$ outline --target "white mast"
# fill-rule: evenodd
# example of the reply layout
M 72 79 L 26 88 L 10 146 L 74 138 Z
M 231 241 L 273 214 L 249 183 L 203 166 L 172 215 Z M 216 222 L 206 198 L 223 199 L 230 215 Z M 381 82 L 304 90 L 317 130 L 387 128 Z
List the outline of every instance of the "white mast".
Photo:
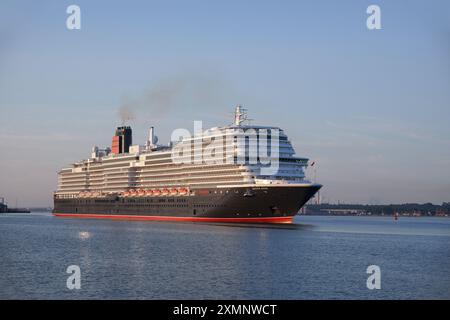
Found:
M 235 111 L 235 120 L 234 124 L 237 126 L 240 126 L 243 121 L 247 120 L 247 109 L 242 108 L 242 106 L 241 105 L 237 105 Z

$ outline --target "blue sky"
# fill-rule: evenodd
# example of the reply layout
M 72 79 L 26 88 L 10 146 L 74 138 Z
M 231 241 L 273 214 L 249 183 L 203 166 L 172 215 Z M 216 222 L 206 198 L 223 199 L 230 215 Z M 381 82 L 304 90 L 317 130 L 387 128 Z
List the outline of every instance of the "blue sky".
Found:
M 92 145 L 108 146 L 116 125 L 121 124 L 117 112 L 122 104 L 140 102 L 135 108 L 136 119 L 132 121 L 135 142 L 144 142 L 148 125 L 155 125 L 160 142 L 167 142 L 173 129 L 182 127 L 192 130 L 193 120 L 204 120 L 206 127 L 230 123 L 232 108 L 238 103 L 247 107 L 255 123 L 282 126 L 293 142 L 298 155 L 318 161 L 317 179 L 324 184 L 323 197 L 329 201 L 376 203 L 428 202 L 440 203 L 450 199 L 450 3 L 445 1 L 23 1 L 1 1 L 0 9 L 0 196 L 5 196 L 12 205 L 18 199 L 19 205 L 51 205 L 52 192 L 56 187 L 56 171 L 74 161 L 88 157 Z M 167 85 L 184 88 L 165 108 L 155 108 L 142 102 L 142 97 L 156 88 Z M 366 27 L 366 9 L 372 3 L 381 7 L 382 30 L 369 31 Z M 69 31 L 66 27 L 66 7 L 75 3 L 81 7 L 81 30 Z

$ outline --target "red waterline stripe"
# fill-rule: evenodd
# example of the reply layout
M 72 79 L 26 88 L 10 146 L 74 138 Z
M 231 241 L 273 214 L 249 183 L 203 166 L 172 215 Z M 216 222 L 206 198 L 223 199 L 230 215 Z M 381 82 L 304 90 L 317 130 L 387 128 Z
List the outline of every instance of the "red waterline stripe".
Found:
M 134 220 L 140 220 L 163 221 L 176 221 L 199 222 L 222 222 L 226 223 L 230 222 L 237 223 L 292 223 L 294 217 L 271 217 L 249 218 L 222 218 L 200 217 L 183 217 L 161 216 L 146 216 L 124 215 L 114 215 L 92 214 L 75 214 L 53 213 L 54 216 L 62 217 L 83 218 L 96 218 L 100 219 L 104 218 L 109 219 Z

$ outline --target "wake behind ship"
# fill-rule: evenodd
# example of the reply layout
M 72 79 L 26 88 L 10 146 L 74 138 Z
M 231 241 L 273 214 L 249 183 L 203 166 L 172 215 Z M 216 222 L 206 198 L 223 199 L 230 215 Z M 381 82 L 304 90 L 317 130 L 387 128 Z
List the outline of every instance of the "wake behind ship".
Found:
M 149 138 L 145 145 L 132 145 L 132 130 L 129 126 L 118 127 L 112 141 L 112 148 L 101 149 L 94 147 L 90 158 L 76 163 L 58 172 L 58 188 L 54 195 L 54 215 L 67 217 L 178 221 L 260 223 L 292 223 L 294 217 L 300 209 L 322 186 L 306 180 L 305 175 L 308 159 L 295 156 L 295 152 L 288 138 L 279 127 L 243 125 L 247 119 L 245 109 L 238 106 L 235 111 L 235 124 L 203 131 L 192 136 L 183 131 L 181 138 L 166 145 L 157 144 L 154 128 L 150 127 Z

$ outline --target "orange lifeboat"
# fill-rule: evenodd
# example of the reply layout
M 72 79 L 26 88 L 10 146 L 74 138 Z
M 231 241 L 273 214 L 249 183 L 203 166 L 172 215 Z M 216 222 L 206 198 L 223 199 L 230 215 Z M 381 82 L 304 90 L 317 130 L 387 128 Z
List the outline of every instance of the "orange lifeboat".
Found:
M 85 195 L 85 197 L 91 197 L 91 192 L 86 192 Z
M 153 191 L 153 195 L 157 196 L 161 194 L 161 191 L 158 189 L 154 189 Z
M 139 197 L 140 196 L 145 196 L 145 190 L 142 189 L 138 189 L 137 193 Z
M 163 188 L 161 192 L 162 195 L 168 195 L 169 194 L 169 190 L 167 188 Z
M 147 196 L 151 196 L 153 193 L 153 191 L 149 189 L 145 191 L 145 193 Z
M 188 192 L 187 188 L 179 188 L 178 192 L 179 192 L 180 195 L 186 195 Z
M 124 198 L 125 197 L 129 197 L 130 196 L 130 192 L 128 190 L 124 192 L 123 193 Z
M 179 194 L 178 193 L 178 189 L 176 188 L 171 188 L 170 190 L 170 194 L 173 195 Z

